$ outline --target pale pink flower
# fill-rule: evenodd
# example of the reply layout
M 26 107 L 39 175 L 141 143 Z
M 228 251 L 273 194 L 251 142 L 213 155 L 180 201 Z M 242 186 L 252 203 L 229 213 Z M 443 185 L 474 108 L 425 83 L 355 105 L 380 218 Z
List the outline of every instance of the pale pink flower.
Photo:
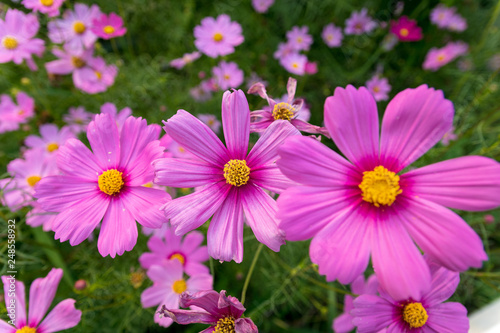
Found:
M 78 76 L 73 76 L 75 87 L 89 94 L 94 94 L 106 91 L 108 87 L 114 84 L 114 80 L 118 72 L 116 65 L 107 65 L 104 59 L 100 57 L 92 58 L 88 61 L 88 66 L 81 68 Z
M 462 16 L 457 13 L 455 13 L 450 19 L 447 26 L 450 31 L 461 32 L 465 31 L 467 28 L 467 21 Z
M 126 33 L 127 29 L 123 25 L 123 19 L 118 15 L 112 12 L 108 15 L 102 14 L 96 18 L 93 19 L 91 29 L 92 32 L 99 37 L 105 39 L 109 39 L 122 36 Z
M 300 75 L 304 75 L 305 73 L 305 68 L 308 61 L 307 57 L 305 55 L 297 53 L 292 53 L 280 59 L 280 64 L 289 72 L 293 74 Z
M 365 83 L 367 89 L 371 92 L 374 97 L 376 101 L 383 101 L 389 99 L 388 94 L 391 90 L 391 86 L 389 83 L 387 78 L 381 77 L 377 74 L 370 79 Z
M 273 5 L 275 0 L 252 0 L 252 5 L 256 12 L 260 13 L 264 13 L 268 11 L 269 7 Z
M 190 53 L 185 53 L 182 58 L 178 58 L 173 60 L 169 63 L 171 67 L 173 67 L 177 69 L 181 69 L 186 65 L 194 61 L 200 57 L 201 53 L 197 51 Z
M 68 126 L 64 126 L 59 130 L 56 124 L 45 124 L 40 126 L 39 131 L 41 136 L 29 135 L 25 140 L 25 145 L 33 149 L 39 149 L 45 152 L 46 156 L 51 156 L 55 157 L 55 155 L 60 147 L 64 145 L 68 139 L 75 138 L 75 135 Z
M 108 102 L 107 102 L 100 107 L 100 112 L 102 113 L 111 115 L 113 119 L 114 119 L 118 127 L 118 130 L 121 131 L 125 122 L 128 117 L 132 115 L 132 110 L 128 107 L 126 107 L 122 109 L 118 112 L 117 108 L 116 108 L 115 104 Z
M 451 140 L 452 142 L 458 138 L 454 131 L 455 128 L 452 125 L 451 129 L 444 134 L 441 140 L 441 144 L 445 146 L 447 146 Z
M 76 134 L 81 132 L 85 132 L 88 125 L 92 119 L 94 115 L 93 113 L 87 112 L 83 106 L 77 107 L 70 107 L 67 114 L 63 116 L 63 119 L 71 130 Z
M 298 52 L 303 50 L 308 51 L 310 47 L 313 42 L 312 36 L 308 32 L 308 27 L 306 26 L 301 27 L 295 26 L 291 30 L 286 33 L 287 39 L 287 44 L 290 45 L 293 50 Z
M 454 60 L 458 57 L 467 53 L 468 49 L 468 45 L 460 40 L 456 42 L 450 42 L 442 48 L 431 48 L 427 54 L 425 60 L 423 64 L 423 69 L 433 71 L 437 71 L 438 69 Z
M 377 23 L 369 16 L 368 17 L 368 12 L 367 8 L 362 8 L 361 11 L 357 12 L 356 11 L 352 12 L 351 16 L 346 20 L 345 25 L 346 25 L 345 32 L 346 35 L 360 35 L 364 33 L 368 33 L 372 31 L 377 27 Z
M 336 47 L 340 47 L 343 39 L 342 28 L 338 27 L 336 27 L 333 23 L 329 23 L 331 24 L 326 25 L 323 30 L 322 33 L 322 37 L 325 43 L 331 48 Z
M 276 50 L 273 56 L 274 56 L 274 58 L 279 60 L 282 59 L 291 54 L 296 53 L 296 52 L 293 48 L 293 46 L 289 43 L 280 43 L 279 42 L 277 52 Z
M 197 117 L 210 128 L 215 132 L 213 133 L 219 134 L 220 130 L 221 123 L 214 114 L 199 114 Z
M 65 0 L 23 0 L 22 3 L 27 9 L 31 9 L 35 12 L 40 12 L 48 15 L 48 17 L 54 17 L 59 15 L 59 9 Z
M 221 14 L 215 19 L 211 17 L 207 17 L 202 20 L 200 25 L 196 26 L 194 30 L 195 41 L 194 42 L 198 50 L 210 57 L 214 58 L 230 54 L 234 52 L 234 47 L 240 45 L 244 40 L 241 27 L 237 22 L 232 22 L 229 16 L 225 14 Z
M 225 90 L 231 88 L 236 88 L 242 84 L 244 80 L 244 75 L 242 70 L 238 66 L 235 62 L 229 62 L 221 61 L 218 65 L 212 69 L 214 78 L 220 90 Z
M 34 99 L 30 97 L 24 92 L 19 92 L 16 96 L 16 100 L 17 104 L 13 101 L 11 97 L 7 95 L 0 95 L 0 134 L 8 131 L 13 131 L 19 129 L 19 125 L 26 123 L 29 119 L 33 117 L 35 108 Z

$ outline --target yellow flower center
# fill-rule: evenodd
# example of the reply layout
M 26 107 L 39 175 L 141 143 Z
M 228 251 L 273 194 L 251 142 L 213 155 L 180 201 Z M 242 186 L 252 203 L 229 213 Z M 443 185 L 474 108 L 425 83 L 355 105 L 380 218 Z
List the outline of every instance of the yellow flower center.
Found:
M 399 186 L 399 176 L 382 166 L 378 166 L 372 171 L 367 171 L 363 172 L 363 178 L 361 183 L 359 186 L 362 192 L 362 196 L 363 200 L 372 203 L 377 207 L 381 205 L 386 205 L 390 206 L 395 200 L 396 198 L 402 191 Z
M 215 325 L 214 333 L 235 333 L 235 325 L 234 318 L 230 317 L 225 317 L 219 319 L 216 326 Z
M 47 7 L 52 5 L 54 1 L 55 0 L 40 0 L 40 2 L 43 6 L 47 6 Z
M 250 169 L 247 165 L 245 160 L 240 160 L 234 159 L 227 162 L 224 166 L 224 176 L 228 184 L 239 187 L 248 183 L 250 173 Z
M 445 60 L 445 55 L 441 54 L 439 55 L 438 55 L 437 59 L 440 63 L 441 62 Z
M 380 91 L 380 87 L 379 86 L 375 86 L 374 88 L 373 86 L 373 91 L 376 93 Z
M 294 68 L 298 68 L 299 67 L 298 63 L 293 63 L 292 66 Z
M 94 72 L 96 76 L 99 80 L 103 77 L 102 76 L 101 72 L 97 71 Z
M 419 328 L 425 325 L 428 318 L 428 314 L 422 304 L 418 302 L 410 303 L 405 306 L 403 312 L 403 320 L 412 328 Z
M 74 67 L 79 68 L 83 67 L 86 64 L 84 60 L 78 57 L 74 56 L 72 56 L 71 59 L 71 61 Z
M 41 179 L 41 177 L 37 175 L 33 176 L 31 176 L 26 179 L 27 183 L 32 187 L 34 187 Z
M 303 38 L 302 37 L 298 37 L 297 40 L 297 41 L 299 44 L 303 42 Z
M 153 183 L 151 182 L 147 182 L 149 183 L 146 183 L 142 185 L 143 187 L 152 188 L 153 187 Z
M 137 270 L 139 271 L 132 272 L 130 276 L 130 281 L 132 286 L 136 289 L 140 287 L 145 279 L 145 272 L 141 270 Z
M 183 266 L 185 263 L 185 258 L 182 254 L 178 253 L 173 253 L 175 254 L 170 255 L 168 259 L 170 260 L 174 260 L 174 259 L 178 260 Z
M 85 32 L 86 28 L 86 27 L 83 22 L 79 21 L 76 21 L 73 25 L 73 30 L 74 28 L 75 33 L 79 34 L 83 34 Z
M 108 25 L 103 28 L 104 33 L 109 34 L 111 34 L 115 32 L 115 28 L 112 26 Z
M 407 37 L 409 34 L 409 30 L 405 28 L 401 28 L 403 29 L 400 29 L 400 35 L 404 37 Z
M 221 42 L 223 39 L 223 35 L 220 33 L 218 32 L 213 35 L 213 40 L 216 42 Z
M 187 285 L 184 279 L 180 279 L 180 280 L 175 281 L 172 286 L 173 291 L 178 294 L 182 294 L 187 288 Z
M 25 111 L 21 109 L 21 110 L 18 111 L 18 115 L 21 116 L 23 116 L 25 113 Z
M 58 149 L 59 147 L 60 146 L 56 143 L 51 143 L 49 144 L 48 144 L 46 148 L 48 152 L 52 152 Z
M 119 193 L 123 187 L 124 183 L 122 173 L 115 169 L 111 169 L 103 172 L 98 178 L 98 184 L 101 191 L 109 195 L 115 195 Z
M 282 103 L 275 104 L 272 114 L 275 120 L 281 119 L 284 120 L 289 120 L 293 118 L 295 109 L 294 108 L 294 107 L 287 103 L 282 102 Z
M 17 48 L 18 44 L 17 40 L 13 37 L 7 36 L 2 39 L 2 43 L 5 48 L 9 50 L 12 50 Z
M 14 333 L 35 333 L 37 332 L 36 328 L 32 327 L 25 326 L 20 329 L 16 330 L 16 332 Z

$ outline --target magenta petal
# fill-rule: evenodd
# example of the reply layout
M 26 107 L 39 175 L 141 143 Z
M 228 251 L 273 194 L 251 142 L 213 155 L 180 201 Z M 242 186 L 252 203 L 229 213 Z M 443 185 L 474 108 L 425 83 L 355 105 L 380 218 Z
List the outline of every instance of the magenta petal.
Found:
M 223 203 L 215 213 L 210 223 L 207 236 L 208 254 L 213 258 L 222 261 L 229 261 L 233 260 L 239 264 L 243 258 L 243 212 L 240 200 L 240 193 L 237 188 L 232 187 Z
M 14 306 L 16 318 L 16 322 L 17 327 L 21 327 L 27 324 L 26 309 L 25 291 L 25 287 L 23 283 L 19 281 L 15 280 L 15 290 L 14 297 L 12 297 L 11 282 L 11 275 L 5 275 L 1 277 L 1 279 L 3 284 L 4 296 L 6 307 L 10 306 L 14 300 Z
M 82 182 L 81 178 L 69 176 L 46 176 L 37 184 L 35 192 L 35 197 L 39 199 L 38 201 L 44 210 L 48 212 L 60 212 L 72 206 L 83 198 L 96 197 L 100 196 L 97 180 L 94 184 L 90 182 Z
M 148 126 L 146 119 L 132 117 L 128 117 L 124 123 L 121 132 L 125 134 L 120 136 L 120 166 L 124 168 L 136 162 L 137 157 L 140 155 L 147 145 L 153 141 L 158 139 L 161 129 L 158 125 L 152 125 Z M 160 156 L 162 155 L 163 149 L 161 149 Z
M 319 273 L 327 276 L 328 282 L 337 279 L 340 283 L 345 284 L 350 283 L 366 270 L 369 260 L 371 246 L 370 241 L 373 228 L 371 218 L 368 214 L 363 214 L 355 204 L 346 209 L 344 213 L 337 215 L 335 219 L 315 236 L 311 242 L 310 249 L 310 253 L 311 261 L 319 265 Z
M 245 214 L 247 224 L 250 226 L 258 241 L 264 244 L 277 253 L 285 242 L 284 236 L 278 228 L 278 223 L 276 216 L 277 204 L 264 190 L 251 184 L 249 184 L 240 189 L 241 200 Z
M 363 295 L 356 298 L 353 303 L 354 309 L 350 312 L 353 317 L 352 323 L 357 327 L 357 332 L 360 333 L 376 332 L 388 326 L 394 322 L 398 316 L 395 306 L 386 300 L 378 296 L 370 295 Z
M 442 91 L 429 88 L 424 84 L 414 89 L 407 89 L 399 93 L 390 101 L 385 112 L 382 124 L 380 151 L 382 165 L 397 173 L 416 160 L 437 143 L 452 126 L 454 111 L 452 102 L 444 98 Z
M 467 309 L 462 304 L 454 302 L 439 304 L 428 309 L 429 318 L 425 325 L 434 330 L 433 332 L 446 333 L 465 333 L 469 332 L 469 320 L 467 317 Z
M 482 266 L 482 261 L 487 260 L 487 256 L 484 250 L 482 242 L 480 238 L 474 231 L 460 216 L 448 209 L 423 199 L 414 198 L 406 200 L 405 207 L 406 210 L 402 216 L 405 220 L 406 227 L 412 237 L 422 250 L 435 261 L 451 270 L 458 271 L 464 271 L 472 267 L 478 268 Z
M 348 333 L 352 331 L 355 327 L 352 323 L 352 321 L 353 317 L 349 314 L 347 313 L 343 313 L 334 319 L 333 323 L 332 328 L 336 333 Z
M 16 327 L 11 325 L 4 321 L 5 320 L 0 319 L 0 332 L 5 333 L 16 333 L 17 331 Z
M 157 160 L 154 162 L 155 174 L 155 183 L 161 185 L 182 188 L 196 187 L 219 181 L 224 180 L 223 169 L 201 160 L 192 160 L 176 158 L 163 158 Z
M 374 219 L 375 226 L 373 230 L 372 241 L 372 259 L 374 270 L 381 287 L 396 301 L 404 300 L 409 298 L 416 299 L 420 299 L 423 293 L 429 289 L 431 280 L 429 268 L 420 252 L 415 245 L 405 228 L 405 223 L 397 212 L 403 207 L 391 207 L 384 212 L 376 211 Z
M 235 321 L 235 332 L 238 333 L 258 333 L 258 329 L 257 327 L 250 318 L 240 318 L 236 320 Z
M 477 211 L 493 209 L 500 206 L 500 164 L 494 160 L 480 156 L 465 156 L 430 165 L 410 171 L 402 176 L 402 181 L 408 182 L 411 193 L 419 197 L 450 208 L 473 211 Z
M 324 107 L 325 119 L 325 124 L 333 140 L 342 153 L 354 164 L 362 169 L 362 171 L 374 169 L 378 164 L 379 142 L 379 128 L 377 108 L 376 103 L 371 93 L 365 88 L 361 86 L 358 90 L 349 84 L 345 89 L 339 87 L 335 89 L 334 95 L 326 99 Z
M 212 315 L 207 312 L 196 311 L 190 310 L 172 309 L 168 309 L 164 314 L 167 315 L 177 323 L 182 325 L 186 325 L 195 323 L 212 324 L 216 324 L 218 319 Z
M 427 306 L 431 307 L 435 305 L 443 302 L 450 298 L 453 294 L 458 286 L 459 282 L 460 282 L 459 273 L 451 271 L 427 259 L 431 273 L 432 278 L 431 285 L 431 290 L 423 295 L 422 302 Z
M 45 278 L 37 278 L 32 284 L 30 288 L 29 305 L 29 316 L 28 325 L 35 328 L 39 324 L 49 308 L 55 296 L 58 286 L 63 274 L 63 270 L 59 269 L 53 268 Z
M 179 145 L 203 160 L 215 166 L 223 166 L 229 159 L 227 150 L 213 131 L 205 124 L 189 113 L 183 110 L 179 110 L 176 115 L 172 116 L 167 122 L 164 122 L 164 129 Z
M 275 193 L 281 193 L 285 189 L 295 184 L 294 182 L 284 175 L 282 173 L 275 163 L 273 163 L 268 165 L 252 170 L 250 178 L 252 182 L 258 186 Z
M 76 139 L 69 138 L 63 146 L 59 148 L 57 155 L 57 165 L 60 170 L 67 175 L 78 177 L 90 181 L 97 181 L 99 174 L 103 171 L 101 165 L 100 167 L 95 156 L 82 142 Z
M 250 126 L 250 112 L 247 100 L 243 91 L 239 90 L 233 92 L 227 91 L 224 93 L 222 103 L 222 122 L 227 149 L 231 159 L 244 159 L 248 152 L 248 146 Z
M 71 328 L 75 326 L 80 322 L 82 313 L 81 311 L 76 309 L 74 305 L 76 301 L 72 299 L 65 299 L 56 305 L 52 310 L 37 328 L 37 332 L 38 331 L 45 333 L 50 333 L 57 332 Z
M 138 235 L 137 226 L 135 221 L 130 212 L 125 209 L 123 200 L 117 199 L 112 199 L 104 216 L 98 240 L 98 249 L 100 254 L 104 257 L 110 255 L 113 259 L 117 254 L 121 255 L 126 251 L 132 250 L 136 243 Z
M 152 164 L 153 161 L 160 158 L 164 156 L 164 148 L 160 144 L 160 140 L 155 140 L 150 142 L 144 147 L 135 159 L 131 160 L 128 166 L 122 170 L 126 172 L 124 176 L 127 180 L 127 185 L 132 186 L 141 186 L 148 183 L 153 181 L 154 177 L 154 168 Z
M 127 209 L 134 219 L 142 225 L 151 228 L 160 228 L 162 224 L 168 222 L 163 213 L 160 209 L 162 205 L 171 200 L 171 198 L 169 194 L 163 190 L 138 186 L 136 187 L 130 188 L 128 192 L 123 194 L 120 198 L 123 202 L 123 206 Z
M 88 125 L 87 132 L 87 136 L 93 152 L 98 161 L 100 166 L 110 169 L 115 169 L 118 167 L 120 159 L 120 146 L 118 128 L 112 116 L 108 114 L 99 114 L 95 116 L 95 120 Z

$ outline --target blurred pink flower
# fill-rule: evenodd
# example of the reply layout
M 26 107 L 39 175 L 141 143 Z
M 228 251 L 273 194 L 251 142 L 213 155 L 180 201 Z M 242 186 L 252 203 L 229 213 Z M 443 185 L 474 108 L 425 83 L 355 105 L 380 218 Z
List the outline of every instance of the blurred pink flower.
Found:
M 101 38 L 105 39 L 109 39 L 122 36 L 126 33 L 127 29 L 123 25 L 123 19 L 118 15 L 113 12 L 108 15 L 102 14 L 92 20 L 91 31 L 96 35 Z
M 391 21 L 390 32 L 396 36 L 397 36 L 400 41 L 407 42 L 418 41 L 423 38 L 422 32 L 422 28 L 417 25 L 417 21 L 409 19 L 407 16 L 402 16 L 396 21 Z
M 48 17 L 54 17 L 59 15 L 59 9 L 65 0 L 23 0 L 22 3 L 27 9 L 31 9 L 35 12 L 40 12 L 48 15 Z
M 360 35 L 364 33 L 369 33 L 377 27 L 377 23 L 369 16 L 368 17 L 368 12 L 367 8 L 362 8 L 361 11 L 357 12 L 356 11 L 352 12 L 351 16 L 346 20 L 345 25 L 346 25 L 345 30 L 345 35 Z
M 495 222 L 495 220 L 494 216 L 490 214 L 485 214 L 483 218 L 485 223 L 489 224 L 493 224 L 491 223 Z
M 104 59 L 100 57 L 88 59 L 88 66 L 82 67 L 78 74 L 73 76 L 74 83 L 75 87 L 89 94 L 94 94 L 106 91 L 108 87 L 114 84 L 114 80 L 118 72 L 116 65 L 107 65 Z
M 387 78 L 385 78 L 381 77 L 377 74 L 370 79 L 365 83 L 367 89 L 371 92 L 374 97 L 376 101 L 381 101 L 389 99 L 388 94 L 391 90 L 391 86 L 389 83 Z
M 44 124 L 39 127 L 39 131 L 41 136 L 34 135 L 30 135 L 26 138 L 24 142 L 27 147 L 34 149 L 38 149 L 44 152 L 46 156 L 52 156 L 54 159 L 59 148 L 65 144 L 68 139 L 75 138 L 75 135 L 68 126 L 64 126 L 59 130 L 56 124 Z
M 310 62 L 308 61 L 305 65 L 305 73 L 311 75 L 318 73 L 317 62 Z
M 279 43 L 278 46 L 278 50 L 273 54 L 274 58 L 279 60 L 291 54 L 296 53 L 291 44 L 289 43 Z
M 78 107 L 70 107 L 67 114 L 63 116 L 63 120 L 66 122 L 67 126 L 71 129 L 73 133 L 78 134 L 86 131 L 88 125 L 93 118 L 94 114 L 86 111 L 82 105 Z
M 252 5 L 256 12 L 260 13 L 264 13 L 267 12 L 271 5 L 272 6 L 273 5 L 275 0 L 252 0 Z
M 19 125 L 25 123 L 34 116 L 34 110 L 35 108 L 34 99 L 30 97 L 24 92 L 18 92 L 16 96 L 16 100 L 17 104 L 13 101 L 11 97 L 7 95 L 0 95 L 0 133 L 2 133 L 19 129 Z
M 219 134 L 220 130 L 221 123 L 214 114 L 198 114 L 198 119 L 199 119 L 204 123 L 210 127 L 214 132 L 214 133 Z
M 336 47 L 340 47 L 343 39 L 342 28 L 338 27 L 336 27 L 333 23 L 329 23 L 331 24 L 326 25 L 323 30 L 322 33 L 322 37 L 325 43 L 331 48 Z
M 468 49 L 468 45 L 460 40 L 456 42 L 450 42 L 442 48 L 431 48 L 427 54 L 425 60 L 423 64 L 423 69 L 433 71 L 437 71 L 438 69 L 454 60 L 458 57 L 467 53 Z
M 308 27 L 306 26 L 301 27 L 295 26 L 291 30 L 286 33 L 287 39 L 287 44 L 294 50 L 298 52 L 303 50 L 308 51 L 310 47 L 313 42 L 312 36 L 308 32 Z
M 244 40 L 241 27 L 238 23 L 231 21 L 229 16 L 225 14 L 221 14 L 215 19 L 211 17 L 207 17 L 202 20 L 200 25 L 196 26 L 194 30 L 195 41 L 194 42 L 198 50 L 210 57 L 214 58 L 230 54 L 234 52 L 234 47 L 240 45 Z
M 100 112 L 104 114 L 108 114 L 112 116 L 112 117 L 115 121 L 118 127 L 120 133 L 122 129 L 124 124 L 128 117 L 132 115 L 132 110 L 128 107 L 126 107 L 122 109 L 118 112 L 117 108 L 116 108 L 115 104 L 108 102 L 103 104 L 100 108 Z M 153 124 L 148 126 L 158 126 L 159 128 L 159 125 Z
M 441 144 L 445 146 L 447 146 L 448 145 L 450 141 L 454 141 L 457 139 L 457 135 L 455 134 L 454 133 L 454 128 L 452 125 L 451 129 L 444 134 L 441 140 Z
M 169 63 L 171 67 L 173 67 L 177 69 L 181 69 L 186 65 L 194 61 L 200 57 L 201 53 L 197 51 L 190 53 L 185 53 L 182 58 L 178 58 L 173 60 Z
M 293 74 L 300 75 L 304 75 L 305 73 L 305 68 L 308 61 L 307 57 L 305 55 L 297 53 L 292 53 L 280 59 L 280 64 L 289 72 Z
M 221 61 L 218 65 L 212 69 L 213 74 L 216 82 L 220 90 L 225 90 L 231 88 L 236 88 L 242 84 L 244 80 L 244 75 L 242 70 L 238 66 L 235 62 L 229 62 Z
M 440 28 L 449 30 L 459 32 L 466 30 L 467 26 L 467 22 L 460 14 L 456 13 L 456 7 L 447 7 L 443 4 L 439 4 L 431 11 L 430 18 L 431 22 L 436 25 Z

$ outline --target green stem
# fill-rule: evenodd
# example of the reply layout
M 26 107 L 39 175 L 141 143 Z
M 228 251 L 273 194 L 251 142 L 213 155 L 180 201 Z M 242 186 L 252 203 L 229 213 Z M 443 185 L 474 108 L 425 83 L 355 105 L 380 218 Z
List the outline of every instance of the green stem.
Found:
M 263 243 L 260 243 L 258 247 L 252 262 L 249 270 L 246 277 L 243 288 L 242 293 L 241 299 L 241 303 L 244 304 L 246 296 L 246 292 L 254 269 L 256 265 L 258 259 L 263 247 Z

